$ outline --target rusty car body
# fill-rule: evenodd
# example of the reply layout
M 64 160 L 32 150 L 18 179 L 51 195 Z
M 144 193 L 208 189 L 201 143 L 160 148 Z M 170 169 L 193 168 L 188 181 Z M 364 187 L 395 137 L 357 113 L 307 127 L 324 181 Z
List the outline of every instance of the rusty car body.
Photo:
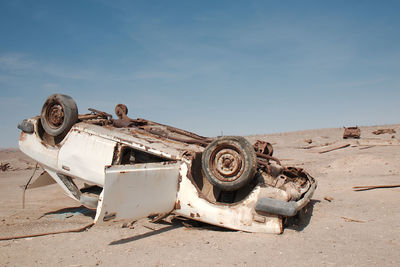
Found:
M 143 119 L 132 119 L 127 116 L 127 107 L 120 104 L 114 109 L 119 119 L 113 119 L 110 114 L 89 108 L 91 113 L 79 115 L 74 101 L 68 96 L 56 94 L 49 97 L 43 106 L 41 115 L 23 121 L 18 126 L 21 130 L 19 145 L 21 151 L 39 163 L 46 172 L 37 179 L 52 179 L 60 185 L 67 195 L 89 208 L 96 209 L 95 223 L 99 223 L 111 219 L 138 219 L 153 215 L 175 214 L 221 227 L 251 232 L 279 233 L 283 231 L 282 218 L 293 216 L 309 202 L 317 185 L 316 181 L 303 169 L 283 166 L 273 155 L 273 149 L 270 143 L 258 140 L 253 146 L 244 137 L 232 136 L 209 138 L 173 127 Z M 77 186 L 77 179 L 85 182 L 83 187 Z
M 361 131 L 359 127 L 357 126 L 353 126 L 351 127 L 346 127 L 344 128 L 343 139 L 360 139 L 361 133 Z

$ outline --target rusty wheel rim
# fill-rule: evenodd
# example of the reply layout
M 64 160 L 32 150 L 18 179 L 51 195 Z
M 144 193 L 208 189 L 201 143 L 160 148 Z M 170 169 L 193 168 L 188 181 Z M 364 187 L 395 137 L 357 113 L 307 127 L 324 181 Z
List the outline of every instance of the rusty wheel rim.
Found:
M 115 112 L 117 116 L 121 119 L 125 116 L 127 115 L 128 111 L 128 109 L 126 105 L 122 104 L 117 104 L 115 108 Z
M 65 116 L 64 110 L 62 106 L 58 103 L 53 103 L 47 110 L 46 114 L 46 118 L 48 122 L 50 127 L 55 129 L 60 127 L 63 124 Z
M 236 147 L 231 145 L 221 145 L 216 148 L 211 155 L 209 159 L 209 165 L 212 173 L 217 179 L 225 182 L 234 181 L 240 177 L 244 170 L 244 156 L 242 152 Z

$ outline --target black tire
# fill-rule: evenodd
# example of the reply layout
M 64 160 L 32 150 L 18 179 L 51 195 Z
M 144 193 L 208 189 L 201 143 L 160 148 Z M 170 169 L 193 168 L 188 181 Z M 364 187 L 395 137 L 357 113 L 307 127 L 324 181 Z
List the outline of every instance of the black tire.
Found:
M 41 115 L 41 123 L 46 133 L 50 135 L 55 137 L 63 134 L 70 130 L 71 127 L 77 122 L 78 118 L 78 109 L 74 100 L 69 96 L 61 94 L 53 94 L 47 98 L 42 108 Z
M 224 191 L 235 191 L 247 184 L 254 176 L 256 172 L 256 165 L 257 161 L 255 152 L 253 147 L 245 138 L 237 136 L 225 136 L 217 139 L 210 143 L 205 149 L 202 155 L 202 170 L 209 182 L 218 188 Z

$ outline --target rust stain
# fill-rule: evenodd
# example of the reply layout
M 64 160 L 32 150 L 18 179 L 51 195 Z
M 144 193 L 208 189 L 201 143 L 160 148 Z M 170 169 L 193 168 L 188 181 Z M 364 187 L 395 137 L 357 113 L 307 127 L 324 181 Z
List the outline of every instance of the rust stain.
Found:
M 120 151 L 121 143 L 116 143 L 115 147 L 114 148 L 112 162 L 113 164 L 117 164 L 119 162 L 120 156 Z
M 175 203 L 175 209 L 177 210 L 181 209 L 180 200 L 177 200 Z
M 48 144 L 41 140 L 41 144 L 47 148 L 48 146 Z
M 180 185 L 182 180 L 182 176 L 180 172 L 181 171 L 181 167 L 179 170 L 178 180 L 177 187 L 177 191 L 181 190 L 180 189 Z
M 266 217 L 258 214 L 253 214 L 253 220 L 256 222 L 261 223 L 265 223 L 266 221 Z
M 62 165 L 62 169 L 67 170 L 65 171 L 70 171 L 70 168 L 68 166 Z
M 24 141 L 26 138 L 27 134 L 24 132 L 22 130 L 19 138 L 20 141 Z

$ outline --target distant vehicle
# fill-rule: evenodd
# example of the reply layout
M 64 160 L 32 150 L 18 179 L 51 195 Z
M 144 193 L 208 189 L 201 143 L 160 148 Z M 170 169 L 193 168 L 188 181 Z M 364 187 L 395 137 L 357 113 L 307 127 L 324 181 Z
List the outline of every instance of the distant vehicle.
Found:
M 293 216 L 309 202 L 315 190 L 317 183 L 307 172 L 299 168 L 285 167 L 272 155 L 273 151 L 271 144 L 259 140 L 252 146 L 244 137 L 234 136 L 226 136 L 214 138 L 203 137 L 187 131 L 143 119 L 131 119 L 127 116 L 128 108 L 120 103 L 115 109 L 118 119 L 113 119 L 112 115 L 90 108 L 91 113 L 79 115 L 76 104 L 71 97 L 59 93 L 51 96 L 45 101 L 40 115 L 23 121 L 17 126 L 22 130 L 19 141 L 20 150 L 39 163 L 45 171 L 38 179 L 43 184 L 44 180 L 53 179 L 63 188 L 67 195 L 89 208 L 96 209 L 95 223 L 113 219 L 137 219 L 153 215 L 161 217 L 171 213 L 218 226 L 250 232 L 281 233 L 283 229 L 282 218 Z M 81 188 L 77 187 L 78 180 L 85 182 Z
M 361 131 L 359 127 L 357 126 L 353 126 L 355 127 L 350 127 L 344 128 L 343 139 L 347 139 L 351 138 L 356 139 L 360 139 L 361 133 Z

